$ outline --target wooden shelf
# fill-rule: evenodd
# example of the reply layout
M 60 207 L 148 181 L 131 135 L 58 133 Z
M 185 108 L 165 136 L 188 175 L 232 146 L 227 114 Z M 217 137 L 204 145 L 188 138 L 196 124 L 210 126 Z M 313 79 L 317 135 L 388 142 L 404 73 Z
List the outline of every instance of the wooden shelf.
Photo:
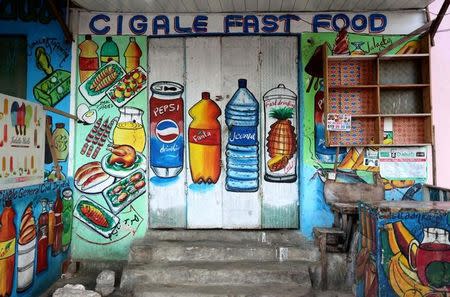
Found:
M 351 114 L 350 114 L 352 118 L 375 118 L 379 117 L 379 114 L 353 114 L 355 115 Z
M 384 85 L 380 85 L 378 86 L 382 89 L 400 89 L 407 88 L 405 89 L 412 88 L 421 88 L 430 87 L 430 84 L 386 84 Z
M 356 144 L 352 146 L 357 147 L 401 147 L 420 146 L 427 146 L 432 144 L 430 143 L 416 143 L 398 144 L 394 143 L 392 144 Z M 335 145 L 331 144 L 333 145 L 329 145 L 329 147 L 345 147 L 340 145 Z
M 368 89 L 372 88 L 376 88 L 379 86 L 377 85 L 331 85 L 330 84 L 329 89 L 364 89 L 368 88 Z
M 379 56 L 379 60 L 385 61 L 388 60 L 403 60 L 420 59 L 424 59 L 429 58 L 429 53 L 421 53 L 417 54 L 411 54 L 393 55 L 384 55 L 380 57 Z
M 324 71 L 324 111 L 325 117 L 330 113 L 340 113 L 352 115 L 351 131 L 326 131 L 325 135 L 327 147 L 347 147 L 351 146 L 368 147 L 411 146 L 420 146 L 429 145 L 433 143 L 432 130 L 431 98 L 430 89 L 429 36 L 427 35 L 420 41 L 422 53 L 415 54 L 389 55 L 379 57 L 375 55 L 355 56 L 327 56 L 327 49 L 325 44 L 323 49 Z M 392 133 L 393 144 L 383 144 L 384 133 Z
M 415 113 L 411 114 L 379 114 L 379 116 L 383 118 L 388 117 L 430 117 L 431 115 L 431 113 Z
M 375 60 L 379 57 L 376 55 L 356 55 L 350 56 L 352 55 L 338 55 L 334 56 L 328 56 L 328 60 L 333 61 L 341 61 L 356 60 L 360 61 L 369 60 Z

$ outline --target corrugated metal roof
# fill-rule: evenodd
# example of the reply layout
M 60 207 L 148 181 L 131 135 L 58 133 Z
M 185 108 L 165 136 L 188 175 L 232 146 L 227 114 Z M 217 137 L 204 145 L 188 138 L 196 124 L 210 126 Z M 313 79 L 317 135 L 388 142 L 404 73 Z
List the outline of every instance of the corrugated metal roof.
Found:
M 125 1 L 121 0 L 96 1 L 88 0 L 74 0 L 73 2 L 82 7 L 88 10 L 111 12 L 174 13 L 195 13 L 202 12 L 206 13 L 253 12 L 264 12 L 309 11 L 358 11 L 391 10 L 418 9 L 427 7 L 433 0 L 129 0 Z

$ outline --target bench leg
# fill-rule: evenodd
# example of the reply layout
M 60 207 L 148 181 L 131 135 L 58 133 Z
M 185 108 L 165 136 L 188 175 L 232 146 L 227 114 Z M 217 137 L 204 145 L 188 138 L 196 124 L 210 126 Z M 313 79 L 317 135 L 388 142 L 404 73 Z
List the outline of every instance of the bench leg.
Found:
M 320 234 L 319 243 L 319 248 L 321 255 L 321 286 L 322 290 L 327 290 L 327 273 L 328 271 L 327 266 L 327 261 L 326 236 L 325 234 L 321 235 Z

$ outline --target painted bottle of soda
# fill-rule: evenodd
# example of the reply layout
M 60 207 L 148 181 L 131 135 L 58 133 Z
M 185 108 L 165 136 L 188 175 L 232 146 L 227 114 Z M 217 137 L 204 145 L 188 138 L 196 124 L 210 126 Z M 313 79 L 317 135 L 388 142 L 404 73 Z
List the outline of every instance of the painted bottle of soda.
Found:
M 55 217 L 54 236 L 54 241 L 52 247 L 52 256 L 56 256 L 57 255 L 61 252 L 62 246 L 62 241 L 63 227 L 62 216 L 63 206 L 62 201 L 59 190 L 56 190 L 56 198 L 53 209 Z
M 163 178 L 168 178 L 177 176 L 183 170 L 184 134 L 183 102 L 182 95 L 184 89 L 182 85 L 174 82 L 160 81 L 151 85 L 151 89 L 152 95 L 150 99 L 150 166 L 156 176 Z
M 142 52 L 134 37 L 130 37 L 130 40 L 128 45 L 124 53 L 126 71 L 127 73 L 136 68 L 139 67 L 140 63 L 140 59 L 142 55 Z
M 92 39 L 91 35 L 85 35 L 85 40 L 79 44 L 78 48 L 80 49 L 79 58 L 79 65 L 80 83 L 82 83 L 92 75 L 95 71 L 99 69 L 99 61 L 97 53 L 98 46 Z
M 53 209 L 53 204 L 50 200 L 48 203 L 49 213 L 49 220 L 48 227 L 49 225 L 48 232 L 48 245 L 51 246 L 53 245 L 54 241 L 54 236 L 55 216 Z
M 226 178 L 226 190 L 236 192 L 254 192 L 258 190 L 259 186 L 259 153 L 258 149 L 259 143 L 257 130 L 259 121 L 259 104 L 255 97 L 247 88 L 247 79 L 238 79 L 238 89 L 234 94 L 226 107 L 225 114 L 225 120 L 229 130 L 228 141 L 226 148 L 226 159 L 227 163 Z
M 218 118 L 221 114 L 220 107 L 214 101 L 210 99 L 210 92 L 203 92 L 201 100 L 191 107 L 189 114 L 193 119 L 188 129 L 189 149 L 189 160 L 191 176 L 194 183 L 216 183 L 220 177 L 221 169 L 221 127 Z
M 47 269 L 48 265 L 47 257 L 48 239 L 48 230 L 49 216 L 47 208 L 47 200 L 42 200 L 41 203 L 42 207 L 42 211 L 38 219 L 38 242 L 37 265 L 37 273 L 43 272 Z
M 15 265 L 16 237 L 16 231 L 14 223 L 15 211 L 13 210 L 11 200 L 6 200 L 0 219 L 0 281 L 0 296 L 11 296 L 13 285 Z
M 72 236 L 73 209 L 73 199 L 72 197 L 73 191 L 69 188 L 65 189 L 64 189 L 62 193 L 63 197 L 62 203 L 63 207 L 62 218 L 63 223 L 62 246 L 62 252 L 67 251 L 70 245 Z
M 113 41 L 111 36 L 108 36 L 102 46 L 100 52 L 100 56 L 101 66 L 105 65 L 106 64 L 111 61 L 115 61 L 119 64 L 119 50 L 117 44 Z

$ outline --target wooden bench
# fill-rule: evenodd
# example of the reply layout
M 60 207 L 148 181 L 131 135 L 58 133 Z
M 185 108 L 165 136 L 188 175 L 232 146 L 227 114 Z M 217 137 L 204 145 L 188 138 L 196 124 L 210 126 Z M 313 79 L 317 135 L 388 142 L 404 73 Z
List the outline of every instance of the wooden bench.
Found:
M 319 248 L 321 255 L 321 286 L 322 290 L 327 290 L 327 280 L 328 278 L 327 273 L 328 269 L 327 256 L 327 252 L 333 253 L 342 252 L 348 252 L 350 244 L 352 240 L 354 232 L 356 231 L 358 219 L 358 208 L 357 203 L 349 203 L 333 202 L 331 204 L 331 208 L 334 214 L 334 222 L 333 227 L 319 227 L 313 228 L 313 232 L 315 240 L 315 243 Z
M 315 240 L 315 244 L 319 247 L 319 249 L 321 256 L 321 286 L 322 290 L 327 290 L 327 275 L 328 269 L 327 256 L 327 252 L 339 252 L 344 241 L 345 234 L 344 231 L 338 228 L 330 227 L 331 228 L 321 227 L 313 227 L 313 232 Z

